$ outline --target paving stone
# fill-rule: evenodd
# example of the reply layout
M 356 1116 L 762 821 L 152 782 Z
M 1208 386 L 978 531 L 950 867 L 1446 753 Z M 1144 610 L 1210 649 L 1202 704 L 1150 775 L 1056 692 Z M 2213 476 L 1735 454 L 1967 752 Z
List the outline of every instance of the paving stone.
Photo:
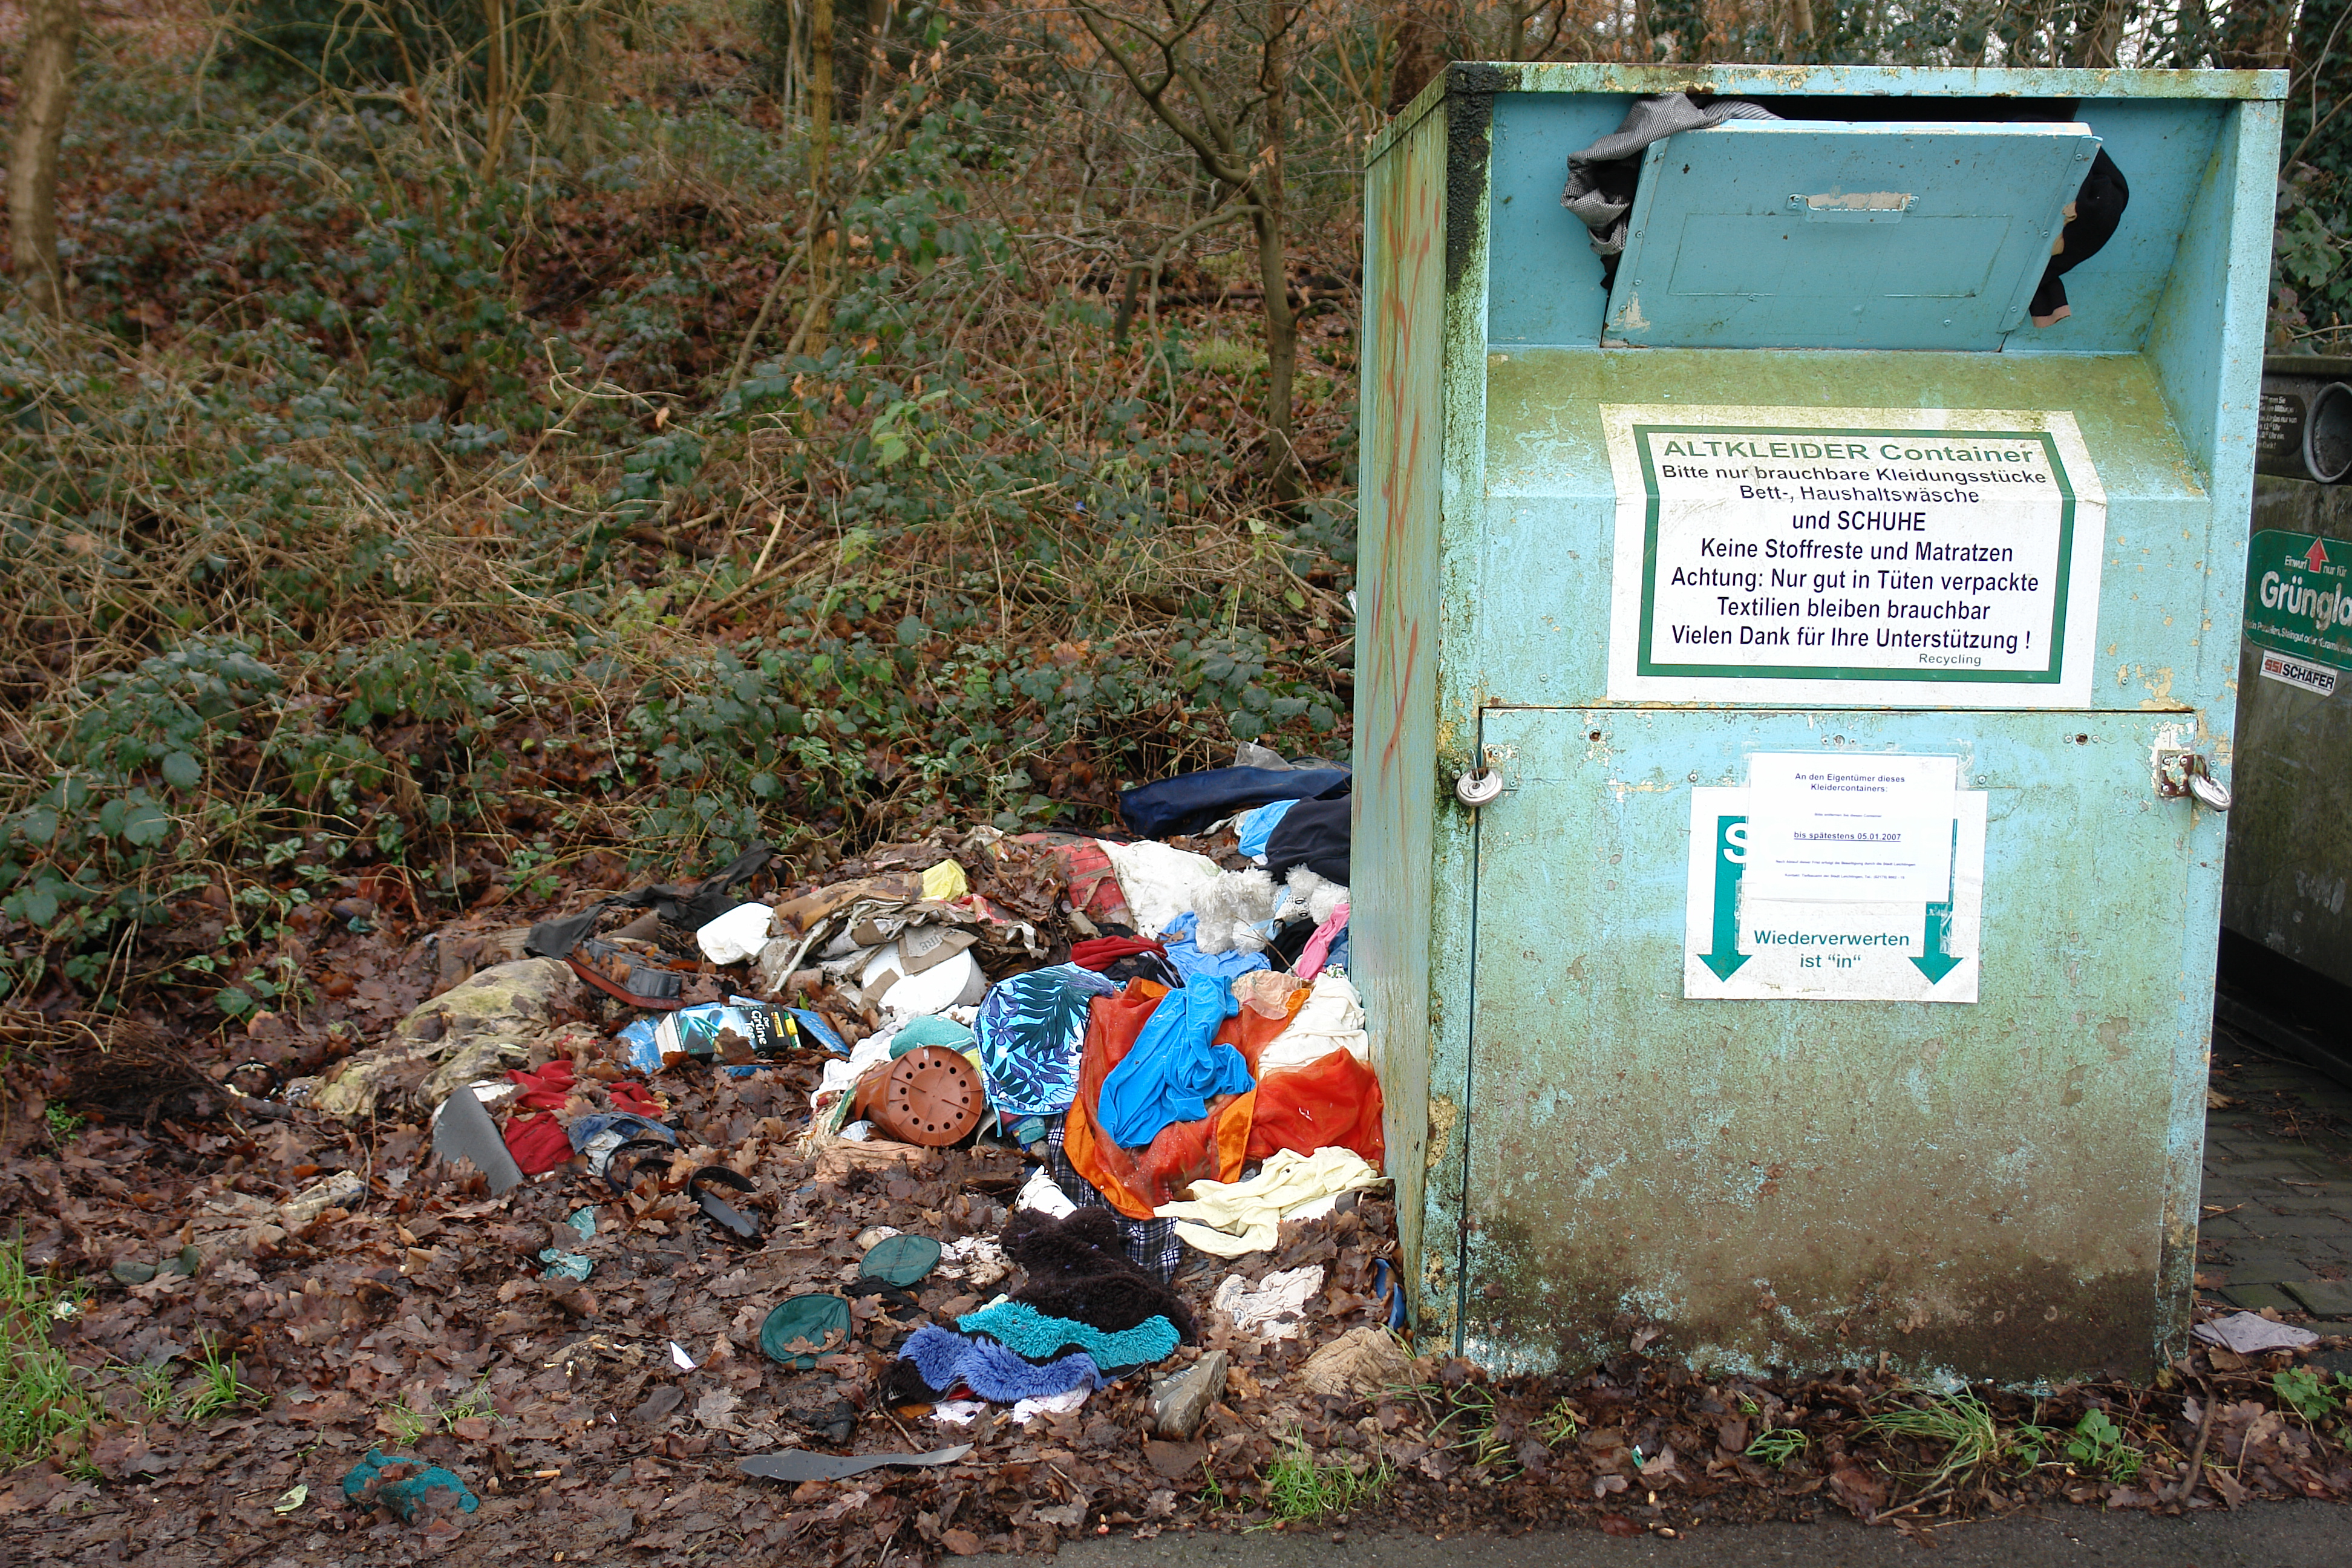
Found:
M 2237 1161 L 2224 1167 L 2228 1175 L 2242 1182 L 2250 1178 L 2284 1176 L 2303 1179 L 2325 1178 L 2325 1167 L 2307 1160 L 2277 1157 L 2274 1153 L 2260 1157 Z
M 2236 1215 L 2204 1216 L 2200 1223 L 2200 1239 L 2207 1238 L 2242 1237 L 2249 1234 Z
M 2233 1305 L 2243 1310 L 2259 1311 L 2267 1307 L 2283 1312 L 2302 1313 L 2306 1310 L 2278 1285 L 2253 1283 L 2250 1284 L 2234 1284 L 2222 1289 L 2220 1293 Z
M 2289 1281 L 2284 1288 L 2315 1316 L 2326 1319 L 2352 1319 L 2352 1286 L 2342 1281 Z
M 2313 1237 L 2325 1238 L 2344 1233 L 2349 1227 L 2330 1214 L 2257 1214 L 2250 1211 L 2238 1216 L 2250 1234 L 2272 1239 Z
M 2232 1275 L 2242 1280 L 2272 1282 L 2315 1278 L 2315 1272 L 2300 1256 L 2274 1249 L 2247 1247 L 2233 1249 L 2231 1266 Z

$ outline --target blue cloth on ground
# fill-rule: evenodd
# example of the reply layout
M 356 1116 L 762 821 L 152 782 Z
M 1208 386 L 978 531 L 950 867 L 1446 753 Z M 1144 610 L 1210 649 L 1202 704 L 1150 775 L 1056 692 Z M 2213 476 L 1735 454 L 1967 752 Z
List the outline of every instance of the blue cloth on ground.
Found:
M 580 1117 L 564 1130 L 574 1151 L 583 1150 L 588 1142 L 605 1131 L 616 1131 L 627 1139 L 657 1138 L 675 1144 L 678 1142 L 676 1132 L 663 1124 L 638 1114 L 625 1112 L 593 1112 Z
M 992 988 L 981 1005 L 974 1031 L 990 1103 L 1006 1119 L 1065 1111 L 1076 1097 L 1078 1068 L 1093 996 L 1115 994 L 1119 986 L 1098 973 L 1069 963 L 1011 976 Z
M 1213 954 L 1202 952 L 1195 938 L 1199 917 L 1189 911 L 1171 921 L 1162 935 L 1166 960 L 1186 981 L 1197 974 L 1212 975 L 1229 982 L 1249 973 L 1272 966 L 1263 952 L 1249 952 L 1234 950 Z
M 1244 1092 L 1255 1087 L 1246 1062 L 1235 1047 L 1212 1044 L 1221 1021 L 1240 1010 L 1227 980 L 1209 973 L 1188 976 L 1184 989 L 1161 997 L 1128 1055 L 1109 1072 L 1099 1090 L 1097 1118 L 1106 1135 L 1122 1149 L 1146 1147 L 1166 1125 L 1204 1118 L 1209 1099 L 1214 1095 Z
M 1171 1353 L 1181 1341 L 1178 1331 L 1166 1315 L 1156 1315 L 1127 1330 L 1110 1332 L 1078 1321 L 1051 1316 L 1024 1302 L 1002 1300 L 958 1318 L 958 1325 L 968 1333 L 984 1333 L 1012 1350 L 1033 1359 L 1050 1357 L 1074 1345 L 1092 1358 L 1092 1365 L 1129 1367 L 1154 1363 Z
M 1238 821 L 1236 828 L 1240 852 L 1252 858 L 1264 857 L 1267 852 L 1267 841 L 1276 826 L 1286 814 L 1298 802 L 1295 799 L 1276 801 L 1245 813 Z
M 1332 767 L 1275 769 L 1234 767 L 1202 771 L 1150 783 L 1120 793 L 1121 815 L 1129 829 L 1138 837 L 1154 839 L 1197 832 L 1210 824 L 1246 808 L 1276 800 L 1320 799 L 1348 795 L 1352 779 L 1348 770 Z
M 900 1349 L 899 1359 L 911 1362 L 927 1386 L 944 1394 L 961 1383 L 981 1399 L 1010 1404 L 1024 1398 L 1047 1398 L 1079 1387 L 1098 1388 L 1105 1383 L 1093 1359 L 1082 1351 L 1040 1365 L 1025 1359 L 1003 1343 L 972 1339 L 933 1324 L 919 1328 Z

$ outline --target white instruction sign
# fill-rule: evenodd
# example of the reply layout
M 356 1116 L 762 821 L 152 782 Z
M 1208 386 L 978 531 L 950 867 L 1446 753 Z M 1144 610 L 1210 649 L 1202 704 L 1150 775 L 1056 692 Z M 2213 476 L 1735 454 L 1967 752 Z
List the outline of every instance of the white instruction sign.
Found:
M 1979 999 L 1987 795 L 1982 791 L 1955 790 L 1945 827 L 1950 847 L 1948 889 L 1942 898 L 1765 898 L 1748 883 L 1759 795 L 1753 787 L 1694 789 L 1688 868 L 1684 995 L 1692 999 L 1811 999 L 1976 1003 Z
M 2013 708 L 2088 705 L 2104 535 L 2105 496 L 2072 415 L 2062 411 L 1604 405 L 1617 501 L 1609 689 L 1612 700 Z
M 1743 883 L 1751 897 L 1779 900 L 1842 901 L 1937 901 L 1948 897 L 1956 816 L 1957 758 L 1919 756 L 1850 757 L 1804 753 L 1760 753 L 1748 759 L 1752 813 L 1748 824 L 1749 859 Z

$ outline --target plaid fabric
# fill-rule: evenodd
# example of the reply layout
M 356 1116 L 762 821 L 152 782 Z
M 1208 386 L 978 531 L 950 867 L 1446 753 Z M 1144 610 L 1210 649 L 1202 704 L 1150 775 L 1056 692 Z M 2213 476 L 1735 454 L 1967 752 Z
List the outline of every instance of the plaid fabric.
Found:
M 1183 1245 L 1176 1234 L 1173 1219 L 1135 1220 L 1112 1211 L 1130 1261 L 1163 1284 L 1171 1282 L 1182 1258 Z M 1066 1118 L 1055 1118 L 1045 1139 L 1046 1169 L 1065 1196 L 1078 1206 L 1110 1207 L 1100 1193 L 1076 1170 L 1065 1152 Z

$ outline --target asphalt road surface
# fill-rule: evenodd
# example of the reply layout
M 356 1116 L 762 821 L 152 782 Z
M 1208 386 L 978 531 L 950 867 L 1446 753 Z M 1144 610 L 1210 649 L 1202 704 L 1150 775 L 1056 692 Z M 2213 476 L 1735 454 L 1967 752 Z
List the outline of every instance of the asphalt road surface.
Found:
M 1151 1541 L 1106 1538 L 1067 1545 L 1053 1561 L 1055 1568 L 1872 1568 L 1898 1563 L 1931 1568 L 2352 1568 L 2352 1510 L 2313 1502 L 2264 1504 L 2168 1519 L 2076 1509 L 1963 1524 L 1937 1531 L 1937 1547 L 1923 1548 L 1888 1529 L 1868 1529 L 1848 1521 L 1702 1529 L 1677 1538 L 1616 1539 L 1591 1529 L 1505 1538 L 1475 1534 L 1443 1540 L 1425 1536 L 1292 1531 L 1238 1536 L 1165 1534 Z M 1043 1560 L 998 1557 L 988 1560 L 1003 1568 Z

